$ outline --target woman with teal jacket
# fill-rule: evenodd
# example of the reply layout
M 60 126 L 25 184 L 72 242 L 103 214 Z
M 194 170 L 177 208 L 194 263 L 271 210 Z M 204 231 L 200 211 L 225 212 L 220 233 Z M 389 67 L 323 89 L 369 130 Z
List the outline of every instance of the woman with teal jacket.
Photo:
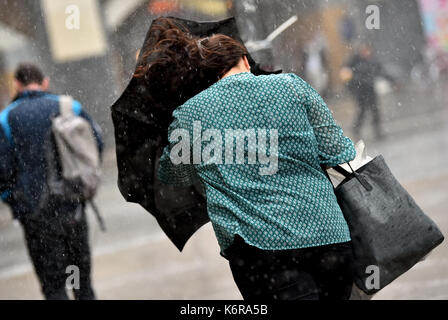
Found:
M 161 158 L 158 176 L 163 183 L 184 186 L 200 182 L 205 187 L 208 213 L 224 258 L 228 259 L 234 279 L 244 299 L 349 299 L 353 282 L 352 268 L 352 253 L 349 230 L 330 183 L 322 168 L 335 166 L 353 160 L 356 154 L 352 141 L 343 135 L 342 129 L 335 123 L 331 112 L 317 92 L 296 74 L 286 74 L 255 76 L 250 71 L 246 48 L 236 40 L 220 34 L 197 40 L 173 25 L 165 30 L 165 40 L 160 41 L 148 55 L 159 54 L 161 58 L 149 66 L 142 66 L 141 76 L 162 70 L 167 63 L 185 64 L 185 78 L 194 73 L 217 77 L 213 84 L 176 109 L 169 129 L 167 145 Z M 188 50 L 189 61 L 176 61 L 178 47 Z

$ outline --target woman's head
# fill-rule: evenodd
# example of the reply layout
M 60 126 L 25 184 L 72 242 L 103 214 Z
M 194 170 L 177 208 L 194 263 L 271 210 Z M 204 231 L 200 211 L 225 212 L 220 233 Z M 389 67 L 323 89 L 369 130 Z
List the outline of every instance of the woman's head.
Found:
M 163 82 L 170 87 L 175 87 L 180 84 L 179 81 L 186 83 L 193 81 L 212 83 L 218 80 L 226 73 L 240 62 L 243 57 L 248 55 L 247 50 L 242 43 L 232 38 L 222 34 L 218 34 L 203 38 L 194 37 L 183 27 L 177 24 L 174 20 L 167 18 L 161 18 L 156 20 L 152 27 L 151 31 L 152 37 L 146 48 L 144 48 L 138 63 L 137 71 L 134 77 L 147 80 L 157 78 L 159 83 Z
M 200 64 L 200 68 L 216 75 L 218 79 L 240 63 L 242 58 L 248 55 L 247 50 L 244 45 L 230 37 L 222 34 L 217 34 L 215 35 L 197 40 L 200 55 L 202 59 Z
M 245 47 L 240 43 L 226 36 L 218 34 L 205 38 L 194 37 L 182 26 L 177 24 L 174 20 L 167 18 L 159 18 L 153 22 L 150 32 L 150 37 L 141 52 L 134 77 L 136 84 L 134 88 L 136 97 L 141 100 L 140 111 L 148 115 L 156 133 L 158 128 L 164 132 L 171 121 L 172 111 L 188 99 L 205 89 L 220 79 L 225 73 L 238 64 L 242 57 L 247 54 Z

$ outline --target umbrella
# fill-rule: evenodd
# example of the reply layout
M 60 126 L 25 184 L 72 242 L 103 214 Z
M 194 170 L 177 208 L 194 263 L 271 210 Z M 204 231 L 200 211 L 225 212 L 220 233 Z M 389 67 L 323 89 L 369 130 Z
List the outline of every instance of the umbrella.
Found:
M 158 161 L 167 142 L 167 132 L 173 110 L 193 96 L 191 88 L 177 88 L 175 94 L 151 92 L 151 86 L 143 86 L 133 77 L 121 96 L 112 106 L 111 110 L 115 133 L 117 163 L 118 167 L 118 187 L 126 201 L 140 204 L 145 209 L 154 216 L 162 229 L 175 246 L 181 251 L 190 237 L 201 227 L 209 221 L 204 190 L 201 184 L 188 187 L 178 187 L 164 184 L 157 179 Z M 199 22 L 170 17 L 178 24 L 184 27 L 194 36 L 204 37 L 219 33 L 227 35 L 241 42 L 235 19 L 231 18 L 215 22 Z M 144 42 L 141 53 L 153 44 L 155 36 L 151 29 L 159 20 L 155 19 L 152 23 Z M 264 71 L 249 55 L 248 59 L 253 73 L 257 75 L 272 73 Z M 212 83 L 204 83 L 194 85 L 203 87 L 195 88 L 198 93 Z

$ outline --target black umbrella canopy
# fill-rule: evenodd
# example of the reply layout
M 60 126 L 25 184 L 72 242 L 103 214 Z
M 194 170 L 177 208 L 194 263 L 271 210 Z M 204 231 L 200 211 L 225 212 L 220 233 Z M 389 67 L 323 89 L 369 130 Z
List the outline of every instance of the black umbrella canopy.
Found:
M 188 240 L 198 229 L 209 221 L 203 188 L 200 184 L 189 187 L 178 187 L 164 184 L 157 179 L 158 162 L 167 141 L 167 132 L 171 119 L 172 111 L 187 100 L 192 97 L 192 92 L 198 92 L 205 89 L 212 82 L 203 82 L 194 85 L 202 87 L 189 88 L 183 87 L 175 88 L 175 94 L 169 93 L 151 92 L 151 87 L 133 77 L 124 92 L 111 108 L 113 122 L 115 131 L 116 151 L 118 170 L 118 187 L 126 201 L 139 204 L 155 217 L 161 228 L 181 252 Z M 242 42 L 237 28 L 235 19 L 231 18 L 215 22 L 200 22 L 170 17 L 177 24 L 185 28 L 192 36 L 205 37 L 215 34 L 224 34 Z M 141 50 L 139 60 L 142 56 L 142 53 L 153 45 L 156 37 L 152 28 L 161 18 L 153 20 Z M 263 71 L 257 63 L 249 56 L 252 72 L 257 75 L 271 73 Z

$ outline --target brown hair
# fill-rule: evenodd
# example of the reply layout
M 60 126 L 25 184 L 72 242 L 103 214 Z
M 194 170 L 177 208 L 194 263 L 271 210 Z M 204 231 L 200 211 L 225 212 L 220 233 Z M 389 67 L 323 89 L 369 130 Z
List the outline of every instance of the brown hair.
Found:
M 179 81 L 186 83 L 193 81 L 197 77 L 196 81 L 214 82 L 220 79 L 225 73 L 238 64 L 241 58 L 249 53 L 243 44 L 232 38 L 222 34 L 217 34 L 204 38 L 195 37 L 190 34 L 187 29 L 168 18 L 159 18 L 153 24 L 150 32 L 152 37 L 143 50 L 138 62 L 134 77 L 138 79 L 144 79 L 148 81 L 152 79 L 157 79 L 157 82 L 173 87 L 180 85 Z
M 145 42 L 145 46 L 141 52 L 134 77 L 135 85 L 132 90 L 135 98 L 139 100 L 139 112 L 145 115 L 155 133 L 159 132 L 164 140 L 167 136 L 166 131 L 169 124 L 172 120 L 172 111 L 187 100 L 219 80 L 228 70 L 237 65 L 241 58 L 248 53 L 243 44 L 225 35 L 217 34 L 203 39 L 191 35 L 186 28 L 172 19 L 166 18 L 158 18 L 153 23 L 149 32 L 149 37 Z
M 238 64 L 241 58 L 248 55 L 247 50 L 244 45 L 230 37 L 222 34 L 217 34 L 197 41 L 202 60 L 201 59 L 200 67 L 209 72 L 216 74 L 217 78 L 220 78 L 231 69 Z

